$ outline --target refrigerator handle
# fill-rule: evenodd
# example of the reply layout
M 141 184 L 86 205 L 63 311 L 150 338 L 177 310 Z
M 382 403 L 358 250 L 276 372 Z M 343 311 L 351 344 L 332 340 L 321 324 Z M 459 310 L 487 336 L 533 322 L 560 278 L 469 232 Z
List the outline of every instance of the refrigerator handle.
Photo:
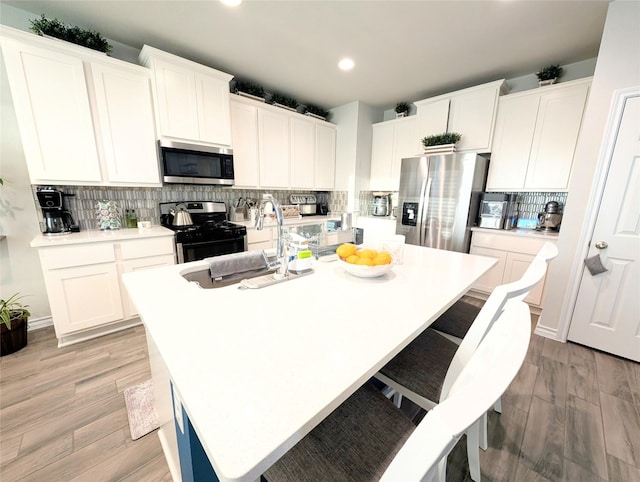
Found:
M 419 209 L 418 212 L 419 245 L 424 246 L 426 239 L 426 216 L 428 207 L 432 178 L 424 179 L 421 186 Z

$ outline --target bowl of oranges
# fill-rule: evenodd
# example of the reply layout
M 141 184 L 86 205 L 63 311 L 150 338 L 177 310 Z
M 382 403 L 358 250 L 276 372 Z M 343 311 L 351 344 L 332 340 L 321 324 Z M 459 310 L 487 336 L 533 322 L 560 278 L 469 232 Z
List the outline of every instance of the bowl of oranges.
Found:
M 378 277 L 383 275 L 390 271 L 393 262 L 393 258 L 389 252 L 365 247 L 359 247 L 350 243 L 346 243 L 341 245 L 336 249 L 336 253 L 339 257 L 340 263 L 347 272 L 357 277 L 368 278 Z

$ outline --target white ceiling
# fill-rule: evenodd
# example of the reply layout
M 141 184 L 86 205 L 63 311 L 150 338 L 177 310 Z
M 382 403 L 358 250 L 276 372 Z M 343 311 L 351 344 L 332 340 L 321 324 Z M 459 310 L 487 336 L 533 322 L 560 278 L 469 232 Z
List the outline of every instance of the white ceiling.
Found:
M 530 74 L 549 64 L 567 64 L 596 57 L 609 1 L 598 0 L 394 1 L 327 1 L 305 0 L 289 1 L 247 0 L 236 9 L 225 7 L 215 0 L 133 1 L 107 0 L 1 0 L 6 4 L 85 28 L 97 30 L 110 39 L 138 48 L 145 44 L 212 66 L 241 78 L 259 83 L 269 92 L 277 92 L 294 97 L 301 103 L 314 103 L 327 109 L 358 100 L 379 107 L 389 108 L 401 101 L 411 101 L 485 82 Z M 351 56 L 356 62 L 355 70 L 347 73 L 337 70 L 337 62 L 343 56 Z

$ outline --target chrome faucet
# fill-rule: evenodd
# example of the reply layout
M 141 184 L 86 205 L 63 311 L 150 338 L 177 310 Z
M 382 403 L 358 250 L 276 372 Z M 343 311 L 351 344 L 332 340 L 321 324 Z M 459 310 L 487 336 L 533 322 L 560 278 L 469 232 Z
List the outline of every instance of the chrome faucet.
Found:
M 279 267 L 278 274 L 282 277 L 288 277 L 288 271 L 287 246 L 286 236 L 284 230 L 284 215 L 280 203 L 270 195 L 265 195 L 259 204 L 258 213 L 256 217 L 255 226 L 258 231 L 263 229 L 264 208 L 266 203 L 269 202 L 272 204 L 276 214 L 277 226 L 277 239 L 276 262 L 272 267 Z

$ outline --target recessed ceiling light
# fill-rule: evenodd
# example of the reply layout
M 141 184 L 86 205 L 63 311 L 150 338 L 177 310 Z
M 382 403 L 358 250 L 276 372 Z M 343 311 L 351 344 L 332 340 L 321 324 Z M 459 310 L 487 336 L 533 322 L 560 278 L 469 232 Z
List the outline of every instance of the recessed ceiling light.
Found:
M 242 0 L 220 0 L 221 3 L 227 6 L 232 7 L 239 6 L 242 2 Z
M 349 58 L 344 58 L 339 61 L 338 65 L 341 70 L 348 71 L 354 68 L 355 64 L 353 60 Z

